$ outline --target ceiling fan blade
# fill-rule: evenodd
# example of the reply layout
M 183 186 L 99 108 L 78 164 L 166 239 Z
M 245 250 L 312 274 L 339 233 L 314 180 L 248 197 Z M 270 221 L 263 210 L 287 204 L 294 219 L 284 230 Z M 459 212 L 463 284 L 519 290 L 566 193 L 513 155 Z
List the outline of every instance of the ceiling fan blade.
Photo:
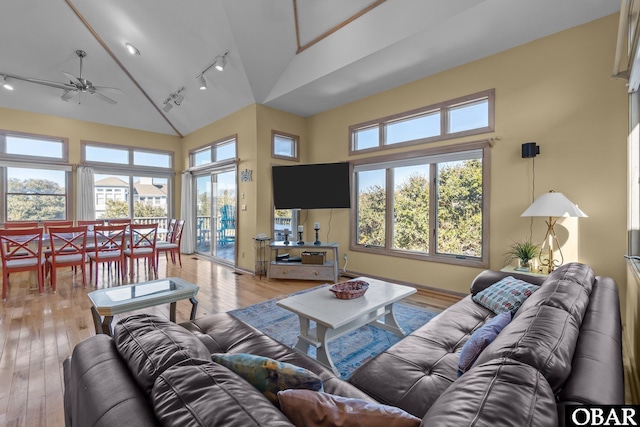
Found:
M 36 84 L 38 84 L 60 89 L 67 90 L 71 90 L 75 89 L 75 86 L 73 85 L 51 81 L 38 79 L 28 78 L 17 78 L 19 79 L 28 82 Z
M 95 95 L 100 99 L 110 104 L 117 104 L 117 101 L 114 100 L 98 92 L 91 92 Z
M 112 93 L 121 94 L 124 92 L 123 91 L 117 88 L 100 86 L 92 86 L 92 89 L 96 91 L 97 92 L 108 93 Z
M 68 101 L 72 99 L 78 92 L 73 90 L 68 90 L 62 95 L 61 99 L 65 101 Z
M 74 75 L 67 72 L 63 72 L 63 76 L 64 75 L 74 84 L 81 86 L 83 86 L 83 84 L 81 80 L 80 80 L 75 76 Z

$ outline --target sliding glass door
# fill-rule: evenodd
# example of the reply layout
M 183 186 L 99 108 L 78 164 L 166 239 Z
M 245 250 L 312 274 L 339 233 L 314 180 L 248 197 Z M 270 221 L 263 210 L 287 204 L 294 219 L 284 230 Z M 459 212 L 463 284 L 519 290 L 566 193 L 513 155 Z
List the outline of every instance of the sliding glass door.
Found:
M 223 262 L 235 264 L 236 258 L 236 223 L 237 219 L 236 206 L 237 195 L 236 186 L 236 168 L 232 167 L 199 174 L 195 176 L 196 202 L 196 252 L 213 257 Z

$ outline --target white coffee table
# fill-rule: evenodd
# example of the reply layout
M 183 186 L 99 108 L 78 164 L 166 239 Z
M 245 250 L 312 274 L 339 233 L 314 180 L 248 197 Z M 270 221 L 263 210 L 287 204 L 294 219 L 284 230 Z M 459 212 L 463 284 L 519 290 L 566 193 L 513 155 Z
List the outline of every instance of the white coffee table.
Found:
M 111 323 L 114 315 L 168 303 L 170 304 L 170 320 L 176 322 L 176 302 L 188 298 L 192 305 L 190 320 L 195 320 L 198 302 L 195 297 L 199 290 L 198 286 L 176 277 L 169 278 L 134 284 L 102 289 L 87 293 L 92 304 L 91 309 L 97 334 L 102 333 L 112 335 Z
M 317 347 L 317 360 L 340 375 L 331 359 L 328 347 L 329 343 L 340 336 L 368 324 L 390 331 L 400 337 L 405 335 L 401 328 L 396 321 L 393 311 L 393 303 L 398 301 L 416 292 L 415 288 L 365 277 L 360 277 L 354 280 L 362 280 L 369 283 L 369 288 L 363 297 L 350 300 L 342 300 L 337 298 L 326 287 L 285 298 L 277 302 L 277 305 L 295 313 L 299 316 L 300 328 L 296 349 L 306 354 L 310 345 Z M 310 320 L 316 322 L 316 328 L 310 328 Z M 379 321 L 383 318 L 384 322 Z

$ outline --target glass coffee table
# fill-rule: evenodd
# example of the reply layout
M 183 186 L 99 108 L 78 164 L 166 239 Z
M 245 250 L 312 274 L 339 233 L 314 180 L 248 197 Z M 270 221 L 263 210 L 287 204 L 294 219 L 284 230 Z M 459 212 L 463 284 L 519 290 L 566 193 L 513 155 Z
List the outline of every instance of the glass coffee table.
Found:
M 199 290 L 198 286 L 178 278 L 171 277 L 163 279 L 135 284 L 102 289 L 87 293 L 92 303 L 91 309 L 97 334 L 101 333 L 112 335 L 111 323 L 114 315 L 168 303 L 170 304 L 170 320 L 176 322 L 176 302 L 187 298 L 192 304 L 192 309 L 190 315 L 190 320 L 195 320 L 198 302 L 195 297 Z

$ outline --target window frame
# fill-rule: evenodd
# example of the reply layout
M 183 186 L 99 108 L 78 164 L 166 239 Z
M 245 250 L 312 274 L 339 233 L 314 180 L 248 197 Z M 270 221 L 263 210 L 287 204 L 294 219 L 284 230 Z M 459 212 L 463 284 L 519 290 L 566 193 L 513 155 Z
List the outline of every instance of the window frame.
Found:
M 94 173 L 101 175 L 116 175 L 128 177 L 128 195 L 127 199 L 129 207 L 129 218 L 134 219 L 134 209 L 135 203 L 133 178 L 138 177 L 144 177 L 167 179 L 167 222 L 173 215 L 175 202 L 174 181 L 175 172 L 174 168 L 175 160 L 175 153 L 171 151 L 145 148 L 100 142 L 88 141 L 81 141 L 81 157 L 83 164 L 94 168 Z M 125 150 L 128 151 L 129 164 L 126 164 L 91 161 L 86 159 L 86 146 L 93 146 L 105 148 Z M 170 167 L 162 167 L 142 166 L 134 164 L 134 152 L 145 152 L 157 154 L 167 154 L 170 158 Z M 98 193 L 94 192 L 94 203 L 96 203 Z M 103 192 L 105 195 L 105 204 L 108 199 L 107 192 Z M 120 193 L 120 191 L 115 191 L 110 194 Z
M 350 228 L 349 247 L 350 251 L 428 261 L 480 268 L 488 268 L 489 264 L 490 172 L 490 159 L 491 139 L 453 145 L 399 153 L 361 159 L 353 160 L 353 182 L 357 183 L 357 170 L 367 166 L 381 165 L 380 169 L 384 168 L 386 177 L 385 246 L 373 246 L 358 244 L 358 189 L 356 184 L 352 188 L 352 208 L 350 214 Z M 482 253 L 480 257 L 469 257 L 458 254 L 450 254 L 436 253 L 437 237 L 437 193 L 429 201 L 429 252 L 419 252 L 393 248 L 393 218 L 394 210 L 393 191 L 389 191 L 391 181 L 389 169 L 397 163 L 411 159 L 482 150 L 482 236 L 481 249 Z M 438 163 L 428 163 L 431 169 L 430 180 L 430 189 L 435 189 L 437 186 L 433 172 Z
M 5 224 L 8 220 L 8 172 L 7 168 L 14 167 L 18 168 L 52 170 L 61 170 L 65 172 L 65 221 L 73 217 L 73 196 L 74 192 L 73 185 L 73 166 L 68 163 L 69 142 L 68 138 L 62 137 L 27 133 L 14 131 L 0 130 L 0 159 L 2 163 L 0 166 L 0 198 L 3 202 L 3 207 L 0 211 L 0 223 Z M 10 154 L 6 153 L 6 136 L 39 140 L 51 142 L 58 142 L 62 144 L 62 148 L 61 157 L 54 157 L 36 156 L 17 154 Z M 39 222 L 47 219 L 38 218 Z
M 238 141 L 237 134 L 233 134 L 233 135 L 223 138 L 217 140 L 189 150 L 189 171 L 196 171 L 209 168 L 227 165 L 228 164 L 237 163 L 238 155 Z M 234 157 L 221 160 L 214 159 L 216 147 L 230 143 L 231 142 L 235 143 L 235 155 Z M 211 162 L 200 165 L 195 165 L 195 157 L 197 153 L 207 150 L 207 149 L 211 149 Z
M 349 136 L 348 140 L 349 156 L 360 154 L 370 153 L 397 148 L 446 140 L 487 133 L 495 131 L 495 88 L 484 91 L 404 112 L 364 122 L 349 126 Z M 386 143 L 386 126 L 392 124 L 433 113 L 440 113 L 440 131 L 438 135 L 389 144 Z M 455 132 L 449 132 L 450 123 L 449 116 L 449 111 L 468 104 L 470 105 L 486 99 L 488 103 L 488 126 Z M 363 130 L 378 129 L 378 146 L 361 149 L 356 149 L 356 132 Z
M 299 162 L 300 160 L 300 136 L 292 134 L 275 130 L 272 129 L 271 142 L 271 158 Z M 277 136 L 287 139 L 291 140 L 293 143 L 293 147 L 294 155 L 292 156 L 280 155 L 275 153 L 275 141 Z

